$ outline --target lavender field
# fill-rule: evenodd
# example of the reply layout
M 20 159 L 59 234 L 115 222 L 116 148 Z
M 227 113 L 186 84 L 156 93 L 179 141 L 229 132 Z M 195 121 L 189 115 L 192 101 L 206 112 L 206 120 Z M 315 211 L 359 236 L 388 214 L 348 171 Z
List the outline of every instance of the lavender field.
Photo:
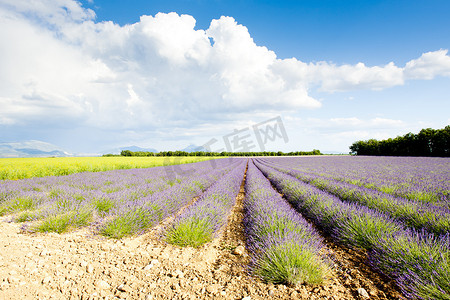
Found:
M 24 232 L 53 232 L 62 233 L 84 227 L 96 234 L 115 239 L 143 234 L 158 224 L 166 224 L 159 240 L 181 247 L 207 248 L 209 243 L 222 235 L 228 221 L 232 219 L 238 193 L 242 187 L 245 193 L 242 205 L 243 215 L 239 221 L 243 229 L 245 247 L 249 255 L 248 269 L 253 276 L 265 282 L 295 286 L 305 285 L 316 286 L 324 285 L 331 278 L 341 276 L 335 268 L 338 264 L 331 254 L 331 244 L 346 252 L 359 251 L 365 258 L 362 263 L 368 266 L 372 272 L 394 282 L 397 289 L 408 299 L 450 299 L 450 159 L 439 158 L 365 157 L 339 156 L 316 156 L 312 157 L 229 158 L 184 165 L 76 174 L 56 177 L 38 177 L 20 180 L 5 180 L 0 182 L 0 215 L 21 223 Z

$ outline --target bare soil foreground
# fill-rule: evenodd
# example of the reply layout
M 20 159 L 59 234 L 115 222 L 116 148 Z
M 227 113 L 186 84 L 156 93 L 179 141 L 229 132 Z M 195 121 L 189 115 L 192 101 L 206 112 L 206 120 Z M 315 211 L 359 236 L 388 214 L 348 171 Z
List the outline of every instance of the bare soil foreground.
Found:
M 244 248 L 245 244 L 243 237 L 242 214 L 243 188 L 227 224 L 222 234 L 209 244 L 198 249 L 174 247 L 161 241 L 160 234 L 164 225 L 170 224 L 171 218 L 147 233 L 138 237 L 123 239 L 119 241 L 107 239 L 95 234 L 92 229 L 85 229 L 63 234 L 32 234 L 20 232 L 21 224 L 9 223 L 10 217 L 0 218 L 0 299 L 247 299 L 399 299 L 400 295 L 391 285 L 372 272 L 364 263 L 364 254 L 342 249 L 328 242 L 327 246 L 333 269 L 330 273 L 329 280 L 322 286 L 301 286 L 291 287 L 266 283 L 249 275 L 248 269 L 249 257 Z

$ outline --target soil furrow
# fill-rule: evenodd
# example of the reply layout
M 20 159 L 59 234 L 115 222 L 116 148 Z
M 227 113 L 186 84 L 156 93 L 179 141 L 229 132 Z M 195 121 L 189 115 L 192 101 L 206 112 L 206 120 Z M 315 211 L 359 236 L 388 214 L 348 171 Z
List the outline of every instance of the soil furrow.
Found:
M 338 275 L 337 278 L 342 285 L 347 289 L 350 290 L 355 298 L 359 297 L 358 288 L 364 288 L 368 293 L 371 299 L 398 299 L 402 298 L 401 294 L 393 281 L 373 271 L 367 263 L 367 256 L 366 251 L 350 249 L 334 242 L 329 236 L 325 236 L 324 241 L 327 247 L 327 255 L 333 263 L 333 271 Z

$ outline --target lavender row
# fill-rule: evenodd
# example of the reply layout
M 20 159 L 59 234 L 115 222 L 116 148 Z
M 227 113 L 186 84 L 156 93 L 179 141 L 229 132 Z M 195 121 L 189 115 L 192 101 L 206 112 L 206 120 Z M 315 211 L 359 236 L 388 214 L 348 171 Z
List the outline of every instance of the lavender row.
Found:
M 432 234 L 411 230 L 404 230 L 401 225 L 387 215 L 353 203 L 344 203 L 339 198 L 305 183 L 291 176 L 260 164 L 256 165 L 287 198 L 293 206 L 339 242 L 345 245 L 361 248 L 368 250 L 368 257 L 372 267 L 393 278 L 405 296 L 411 299 L 447 299 L 450 294 L 450 239 L 448 234 L 437 238 Z
M 215 234 L 226 224 L 228 216 L 234 203 L 242 182 L 247 162 L 247 159 L 241 159 L 231 172 L 224 176 L 203 193 L 199 199 L 191 206 L 174 220 L 173 224 L 166 230 L 166 239 L 169 243 L 181 246 L 187 246 L 198 247 L 212 240 Z
M 319 235 L 310 224 L 295 211 L 289 205 L 272 187 L 270 183 L 251 161 L 248 168 L 245 187 L 246 197 L 244 203 L 244 224 L 247 247 L 251 255 L 252 262 L 251 266 L 254 274 L 268 281 L 293 285 L 304 283 L 313 284 L 321 283 L 324 278 L 327 268 L 320 254 L 323 244 Z
M 375 190 L 332 179 L 328 179 L 321 176 L 309 174 L 295 169 L 283 167 L 283 168 L 264 162 L 267 165 L 287 174 L 295 177 L 320 189 L 328 192 L 336 196 L 345 201 L 360 204 L 387 214 L 409 227 L 419 230 L 422 230 L 439 235 L 443 235 L 450 232 L 450 210 L 427 203 L 419 202 L 397 197 Z
M 332 178 L 338 180 L 377 190 L 397 196 L 417 201 L 433 203 L 450 208 L 450 158 L 408 157 L 383 157 L 325 156 L 323 157 L 291 158 L 271 158 L 270 161 L 285 166 L 293 167 L 309 173 Z

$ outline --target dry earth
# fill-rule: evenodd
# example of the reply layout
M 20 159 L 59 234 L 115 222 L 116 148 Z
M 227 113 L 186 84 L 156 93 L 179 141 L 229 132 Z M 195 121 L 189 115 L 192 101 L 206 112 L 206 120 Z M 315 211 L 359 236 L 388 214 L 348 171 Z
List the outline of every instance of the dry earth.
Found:
M 92 229 L 84 229 L 62 234 L 32 234 L 20 232 L 20 224 L 8 222 L 12 217 L 0 217 L 0 299 L 247 299 L 399 299 L 400 295 L 392 286 L 371 271 L 364 263 L 364 254 L 342 249 L 327 241 L 329 255 L 333 260 L 330 277 L 324 285 L 288 287 L 284 285 L 274 285 L 250 276 L 247 267 L 249 259 L 244 247 L 242 221 L 244 192 L 242 186 L 236 204 L 229 218 L 228 224 L 214 241 L 198 249 L 190 248 L 181 248 L 164 243 L 159 237 L 165 225 L 169 225 L 173 218 L 167 220 L 147 234 L 118 241 L 107 239 L 95 234 Z

